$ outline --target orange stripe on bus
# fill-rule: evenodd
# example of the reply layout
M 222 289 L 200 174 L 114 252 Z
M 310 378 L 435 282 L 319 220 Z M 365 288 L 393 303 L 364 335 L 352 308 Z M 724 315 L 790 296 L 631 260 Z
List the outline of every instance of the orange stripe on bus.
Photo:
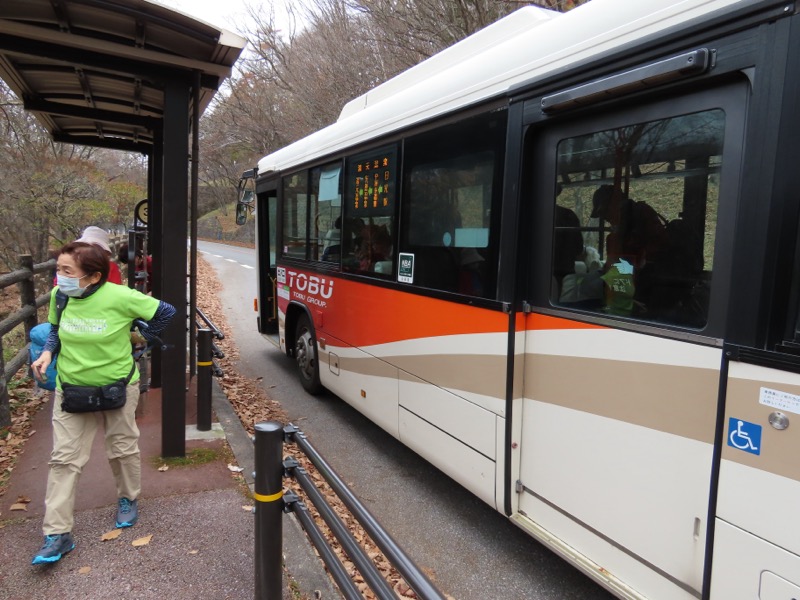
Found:
M 508 316 L 502 313 L 452 302 L 344 280 L 336 280 L 335 309 L 325 311 L 325 328 L 333 335 L 341 338 L 356 346 L 364 346 L 413 339 L 465 334 L 504 332 L 508 329 Z

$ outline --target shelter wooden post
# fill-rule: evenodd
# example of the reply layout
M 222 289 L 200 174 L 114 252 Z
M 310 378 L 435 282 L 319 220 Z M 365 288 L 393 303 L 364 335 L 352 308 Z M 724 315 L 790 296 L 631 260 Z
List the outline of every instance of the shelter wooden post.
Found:
M 189 124 L 189 103 L 191 83 L 188 79 L 182 80 L 177 77 L 165 83 L 165 108 L 163 126 L 163 198 L 169 201 L 161 203 L 162 223 L 169 223 L 169 235 L 160 235 L 162 256 L 168 258 L 162 262 L 162 298 L 176 308 L 176 315 L 165 331 L 164 341 L 173 347 L 162 353 L 162 456 L 185 456 L 185 426 L 187 347 L 187 251 Z

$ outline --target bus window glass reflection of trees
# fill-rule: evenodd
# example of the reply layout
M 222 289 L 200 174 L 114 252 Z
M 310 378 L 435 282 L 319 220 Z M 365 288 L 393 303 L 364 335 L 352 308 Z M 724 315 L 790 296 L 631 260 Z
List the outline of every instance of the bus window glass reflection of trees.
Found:
M 558 180 L 554 186 L 555 198 L 551 301 L 562 306 L 702 329 L 707 320 L 710 283 L 712 279 L 725 113 L 718 109 L 676 117 L 627 126 L 564 139 L 558 144 Z
M 492 297 L 495 292 L 497 239 L 501 175 L 506 119 L 506 112 L 495 112 L 459 122 L 409 139 L 406 143 L 402 210 L 404 216 L 401 234 L 401 251 L 415 255 L 414 285 L 479 297 Z

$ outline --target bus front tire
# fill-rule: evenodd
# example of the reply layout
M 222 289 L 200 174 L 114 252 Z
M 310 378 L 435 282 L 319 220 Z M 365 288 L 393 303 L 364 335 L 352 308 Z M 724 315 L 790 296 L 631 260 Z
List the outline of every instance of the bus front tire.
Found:
M 300 377 L 301 384 L 308 393 L 314 395 L 321 393 L 324 387 L 320 384 L 319 367 L 317 356 L 317 347 L 313 329 L 307 316 L 303 314 L 299 319 L 297 324 L 295 350 L 294 354 Z

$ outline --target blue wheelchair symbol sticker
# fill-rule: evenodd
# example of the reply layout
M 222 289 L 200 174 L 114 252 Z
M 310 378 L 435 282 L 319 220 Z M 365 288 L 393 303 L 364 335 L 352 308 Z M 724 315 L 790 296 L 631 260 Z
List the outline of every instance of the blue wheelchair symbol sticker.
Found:
M 729 418 L 728 445 L 740 450 L 760 456 L 762 427 L 760 425 L 752 423 L 735 418 Z

